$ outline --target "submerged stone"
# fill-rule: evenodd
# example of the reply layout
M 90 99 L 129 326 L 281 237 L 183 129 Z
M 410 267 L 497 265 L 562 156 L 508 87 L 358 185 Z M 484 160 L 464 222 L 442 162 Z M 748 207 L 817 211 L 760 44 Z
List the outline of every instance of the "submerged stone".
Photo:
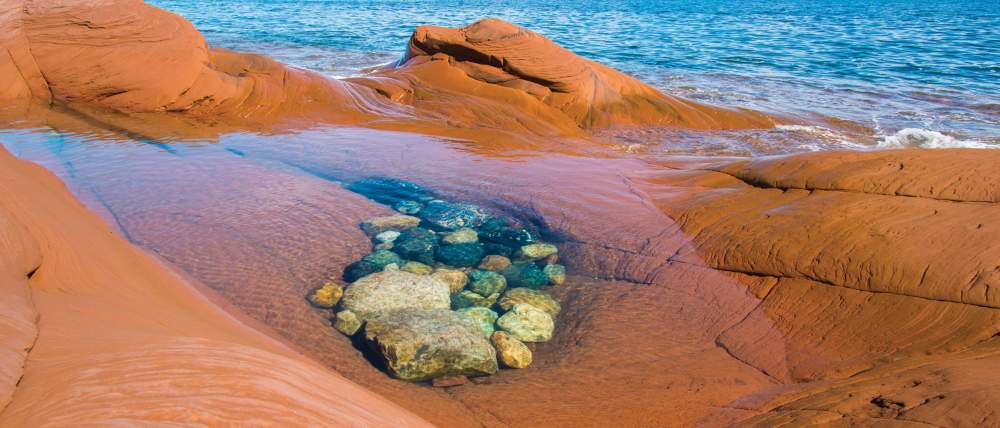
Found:
M 510 288 L 503 294 L 497 305 L 503 310 L 508 311 L 518 304 L 529 304 L 544 311 L 554 318 L 558 315 L 561 310 L 561 306 L 550 294 L 544 291 L 521 287 L 523 288 Z
M 554 245 L 546 243 L 532 243 L 534 244 L 525 245 L 520 248 L 517 253 L 518 258 L 526 260 L 537 260 L 545 258 L 558 252 L 558 248 Z
M 566 270 L 563 265 L 555 264 L 549 264 L 544 267 L 543 271 L 547 276 L 550 283 L 556 285 L 560 285 L 564 283 L 566 279 Z
M 347 189 L 360 194 L 380 203 L 387 205 L 393 205 L 402 201 L 416 201 L 420 202 L 434 199 L 434 192 L 428 188 L 411 182 L 392 178 L 381 177 L 358 180 L 346 186 Z
M 437 248 L 436 253 L 436 259 L 446 265 L 456 267 L 471 267 L 477 265 L 483 257 L 485 253 L 481 244 L 477 243 L 467 243 L 463 244 L 443 245 Z
M 448 285 L 430 276 L 420 275 L 393 269 L 369 275 L 355 282 L 346 289 L 340 304 L 341 309 L 352 310 L 362 322 L 380 314 L 400 309 L 448 309 L 451 304 Z
M 417 217 L 402 215 L 394 215 L 390 216 L 375 217 L 366 220 L 359 225 L 363 231 L 370 236 L 375 236 L 388 231 L 401 231 L 415 227 L 419 225 L 420 221 Z
M 443 236 L 442 241 L 443 244 L 461 244 L 478 242 L 478 237 L 477 233 L 474 229 L 466 228 L 462 228 Z
M 448 284 L 450 289 L 451 293 L 458 293 L 465 287 L 469 280 L 468 276 L 463 270 L 445 268 L 439 267 L 430 275 Z
M 548 277 L 543 270 L 534 263 L 528 262 L 515 263 L 505 269 L 502 273 L 506 279 L 509 287 L 521 287 L 538 288 L 548 284 Z
M 495 272 L 501 272 L 512 264 L 511 263 L 510 259 L 501 255 L 492 254 L 484 257 L 479 264 L 479 269 Z
M 336 313 L 333 320 L 333 324 L 336 329 L 347 336 L 352 336 L 362 327 L 362 322 L 353 311 L 347 310 L 343 310 Z
M 433 268 L 426 264 L 414 261 L 408 261 L 401 266 L 400 270 L 420 275 L 429 275 L 433 272 Z
M 522 303 L 514 305 L 512 309 L 497 319 L 497 328 L 508 333 L 514 338 L 524 342 L 545 342 L 551 339 L 554 328 L 554 322 L 552 317 L 544 311 L 531 305 Z
M 366 276 L 381 270 L 381 267 L 379 267 L 370 262 L 363 260 L 359 260 L 348 265 L 345 269 L 342 277 L 347 283 L 352 283 Z
M 500 362 L 506 367 L 517 369 L 528 367 L 532 362 L 532 352 L 523 342 L 513 337 L 509 333 L 502 331 L 495 331 L 491 337 L 491 342 L 495 348 Z
M 502 228 L 484 230 L 480 227 L 479 234 L 480 240 L 488 241 L 516 248 L 533 243 L 538 240 L 537 236 L 529 230 L 523 228 L 501 227 Z
M 310 303 L 319 308 L 328 309 L 332 308 L 339 302 L 343 295 L 343 288 L 339 285 L 332 282 L 326 282 L 323 286 L 315 288 L 307 297 Z
M 503 276 L 495 272 L 479 270 L 474 270 L 469 274 L 470 282 L 469 286 L 470 290 L 482 296 L 490 296 L 504 291 L 506 287 L 506 281 Z
M 387 266 L 391 264 L 395 264 L 399 266 L 404 264 L 404 260 L 394 252 L 389 250 L 378 250 L 369 254 L 362 258 L 362 261 L 369 263 L 378 270 L 382 270 Z
M 464 228 L 474 228 L 479 226 L 485 222 L 489 217 L 487 213 L 480 207 L 466 203 L 453 203 L 442 201 L 432 201 L 419 211 L 419 216 L 422 220 L 436 229 L 453 230 Z
M 447 376 L 480 376 L 494 374 L 498 369 L 495 349 L 474 320 L 447 309 L 428 310 L 422 309 L 401 309 L 368 321 L 364 333 L 366 341 L 374 352 L 380 355 L 393 375 L 401 379 L 411 381 L 422 381 Z
M 515 251 L 512 247 L 505 245 L 492 242 L 483 242 L 483 247 L 486 254 L 491 255 L 497 255 L 507 257 L 509 258 Z
M 411 200 L 405 200 L 397 203 L 392 206 L 398 212 L 408 215 L 414 215 L 418 214 L 422 207 L 422 206 L 419 202 Z
M 456 310 L 471 307 L 483 307 L 488 308 L 494 305 L 500 297 L 499 293 L 493 294 L 489 296 L 485 297 L 470 290 L 463 290 L 458 293 L 451 295 L 451 307 Z
M 400 233 L 399 231 L 391 230 L 387 230 L 389 231 L 382 232 L 376 235 L 375 236 L 376 241 L 383 243 L 390 243 L 394 241 L 399 237 Z
M 422 263 L 430 265 L 434 263 L 434 253 L 438 246 L 436 234 L 424 228 L 417 227 L 403 231 L 397 239 L 393 242 L 393 251 L 405 259 L 418 261 Z
M 479 325 L 486 337 L 490 337 L 495 330 L 494 325 L 499 316 L 496 312 L 484 307 L 470 307 L 457 310 L 455 311 L 476 321 Z

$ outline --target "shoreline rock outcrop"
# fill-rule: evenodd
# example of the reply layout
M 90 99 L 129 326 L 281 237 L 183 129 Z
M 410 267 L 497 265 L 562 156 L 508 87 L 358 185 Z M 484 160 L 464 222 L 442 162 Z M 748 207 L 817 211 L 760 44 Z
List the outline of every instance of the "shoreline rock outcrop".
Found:
M 209 124 L 227 123 L 244 128 L 264 128 L 290 121 L 367 125 L 445 134 L 463 134 L 466 128 L 489 128 L 547 136 L 582 136 L 589 130 L 618 125 L 660 125 L 699 129 L 771 128 L 776 120 L 756 111 L 723 109 L 668 96 L 635 79 L 603 65 L 583 59 L 536 33 L 496 19 L 481 20 L 461 29 L 418 27 L 399 66 L 365 76 L 341 80 L 287 66 L 265 56 L 209 47 L 201 34 L 186 19 L 136 0 L 34 2 L 21 0 L 5 0 L 0 5 L 0 46 L 10 53 L 0 57 L 0 101 L 7 103 L 32 102 L 108 110 L 128 114 L 164 114 L 190 118 Z

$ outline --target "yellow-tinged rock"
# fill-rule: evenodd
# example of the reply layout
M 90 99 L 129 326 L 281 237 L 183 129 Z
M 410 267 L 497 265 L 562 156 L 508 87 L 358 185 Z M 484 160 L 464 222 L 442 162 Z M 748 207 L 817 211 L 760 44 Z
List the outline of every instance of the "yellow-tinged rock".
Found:
M 491 337 L 491 342 L 496 349 L 499 360 L 505 367 L 518 369 L 528 367 L 532 362 L 532 352 L 524 343 L 503 331 L 495 331 Z
M 325 309 L 330 309 L 337 305 L 342 297 L 344 292 L 343 287 L 338 284 L 331 282 L 326 282 L 324 285 L 315 289 L 309 294 L 308 299 L 311 304 L 317 307 Z

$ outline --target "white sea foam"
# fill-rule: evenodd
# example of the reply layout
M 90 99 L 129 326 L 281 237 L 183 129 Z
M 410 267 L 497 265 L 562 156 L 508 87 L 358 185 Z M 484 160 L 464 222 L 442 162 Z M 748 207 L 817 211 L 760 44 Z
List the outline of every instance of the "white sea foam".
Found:
M 890 136 L 886 136 L 877 142 L 877 148 L 926 148 L 930 149 L 941 148 L 965 148 L 1000 149 L 1000 145 L 989 144 L 971 140 L 960 140 L 950 136 L 935 131 L 915 128 L 905 128 Z
M 804 125 L 777 125 L 776 128 L 782 131 L 802 133 L 807 134 L 826 142 L 831 143 L 836 147 L 840 147 L 852 149 L 863 149 L 865 146 L 852 141 L 846 136 L 831 129 L 820 126 Z M 825 146 L 813 144 L 805 144 L 801 148 L 813 151 L 828 150 L 831 148 Z

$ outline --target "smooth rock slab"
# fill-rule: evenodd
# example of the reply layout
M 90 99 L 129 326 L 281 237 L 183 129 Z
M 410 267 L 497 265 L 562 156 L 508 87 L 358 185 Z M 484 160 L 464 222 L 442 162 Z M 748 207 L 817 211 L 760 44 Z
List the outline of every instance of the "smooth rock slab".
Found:
M 497 331 L 492 334 L 491 341 L 497 352 L 500 361 L 505 367 L 518 369 L 528 367 L 532 362 L 533 357 L 530 349 L 522 342 L 503 331 Z
M 482 376 L 496 373 L 498 369 L 496 351 L 475 321 L 450 310 L 403 309 L 386 313 L 367 322 L 364 333 L 366 341 L 372 350 L 380 355 L 393 376 L 410 381 L 422 381 L 447 376 Z
M 529 304 L 517 304 L 509 311 L 500 317 L 497 321 L 497 328 L 508 333 L 514 338 L 524 342 L 545 342 L 551 339 L 554 329 L 554 322 L 552 317 L 544 311 Z
M 382 272 L 371 274 L 355 282 L 346 289 L 340 304 L 341 309 L 352 310 L 363 322 L 381 314 L 402 309 L 448 309 L 451 304 L 449 285 L 431 276 L 415 274 L 392 269 L 388 269 Z

